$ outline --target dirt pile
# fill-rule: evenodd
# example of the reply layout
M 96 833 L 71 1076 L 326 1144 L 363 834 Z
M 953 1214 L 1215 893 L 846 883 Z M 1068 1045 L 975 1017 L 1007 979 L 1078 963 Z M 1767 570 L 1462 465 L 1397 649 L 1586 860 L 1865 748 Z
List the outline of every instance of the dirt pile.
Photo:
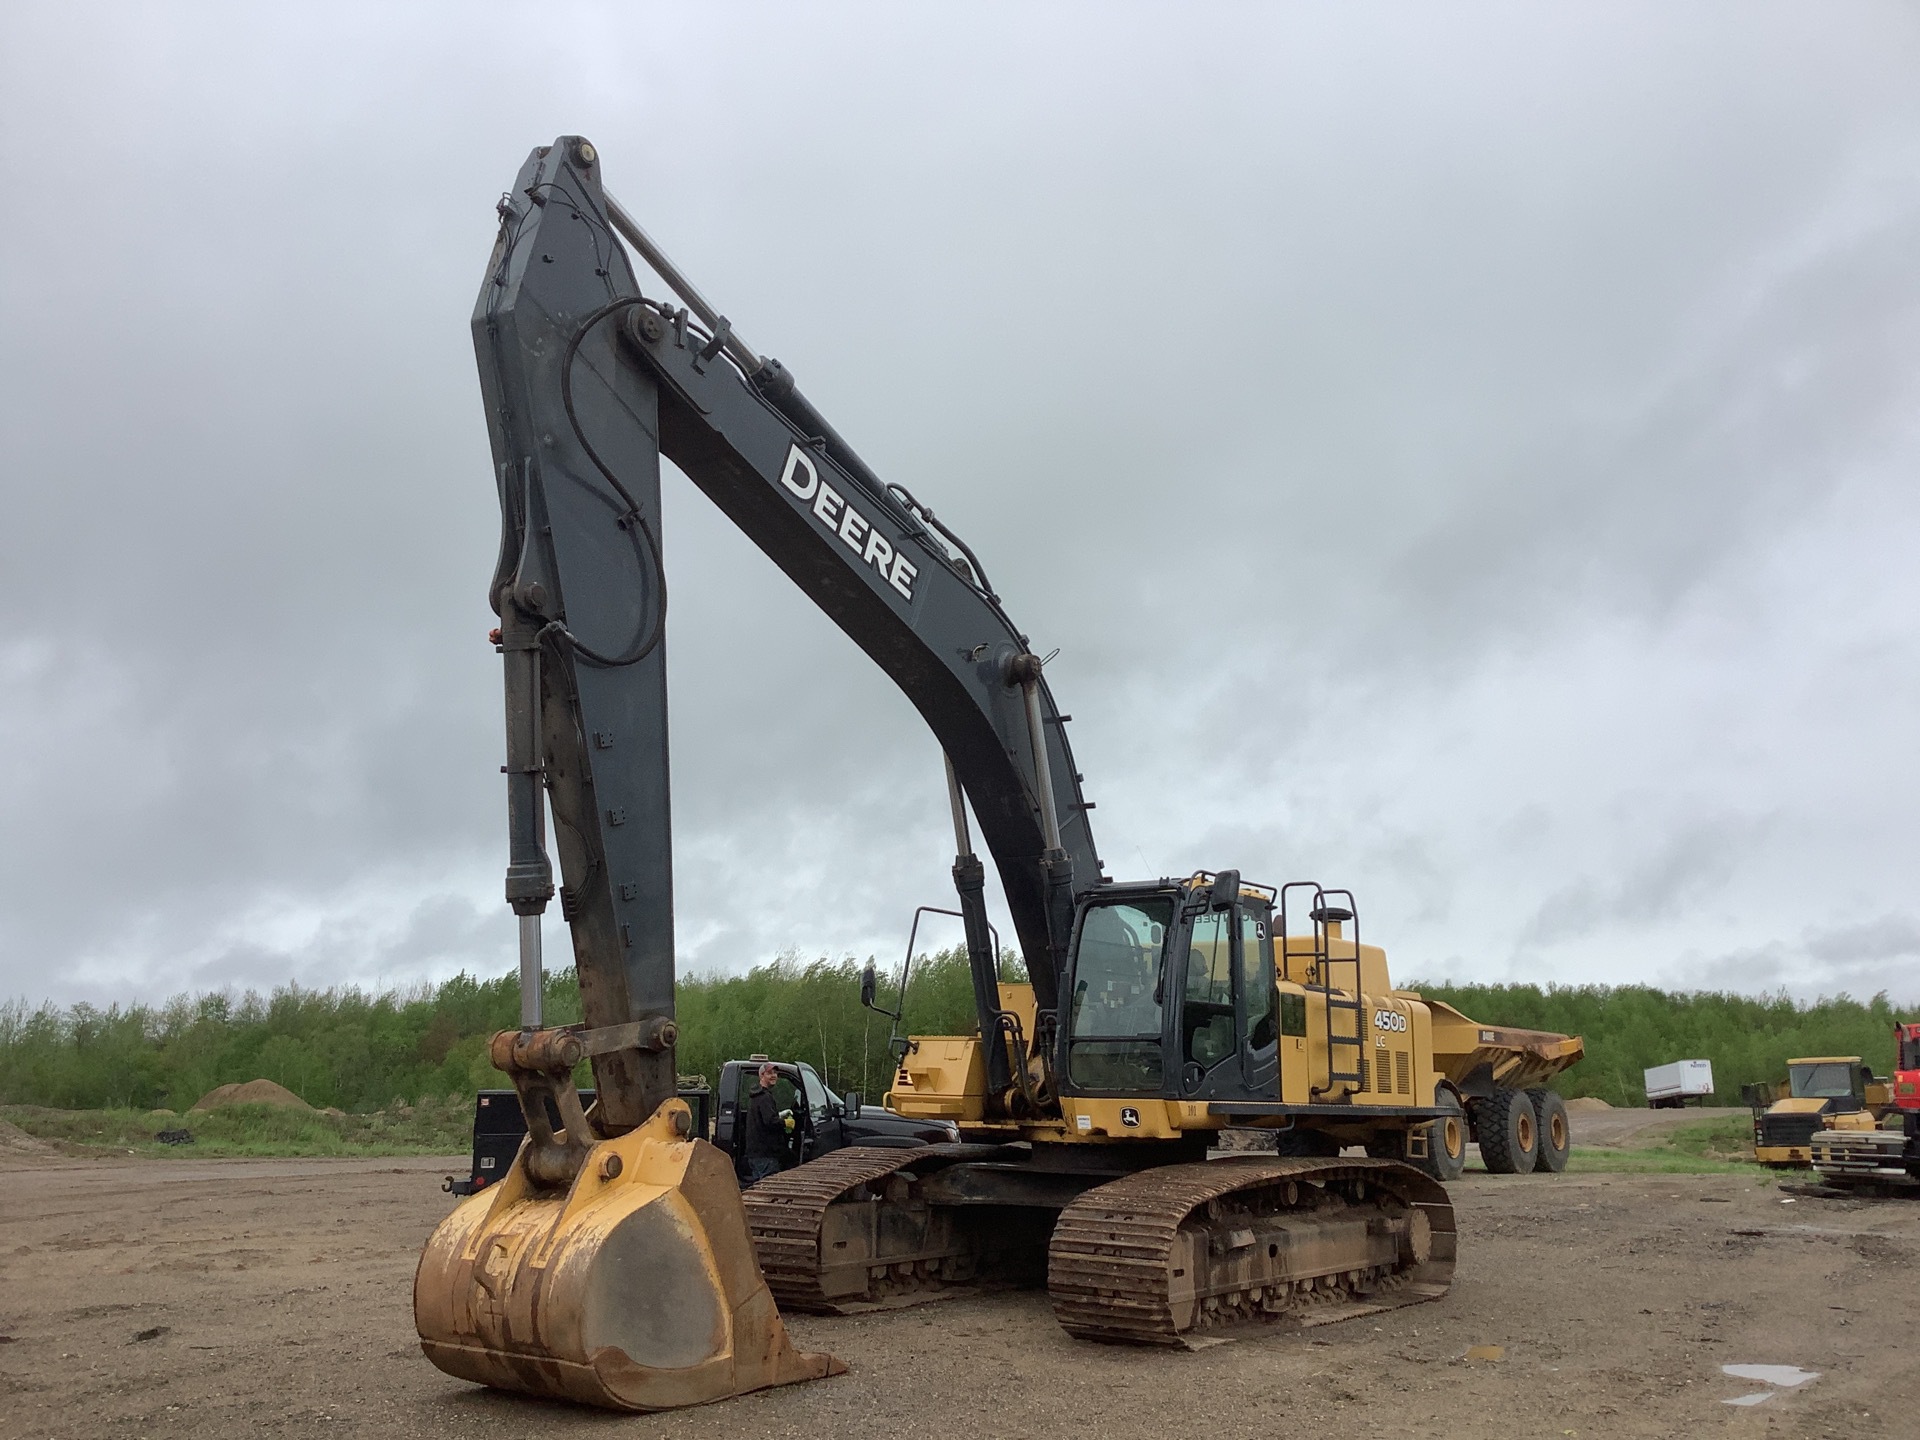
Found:
M 266 1079 L 257 1079 L 244 1083 L 231 1083 L 217 1087 L 203 1096 L 191 1107 L 192 1111 L 210 1111 L 227 1105 L 248 1104 L 263 1104 L 310 1111 L 313 1107 L 285 1087 Z
M 1597 1097 L 1577 1097 L 1566 1102 L 1566 1107 L 1571 1113 L 1607 1111 L 1614 1108 L 1607 1102 Z
M 31 1156 L 45 1156 L 59 1153 L 55 1147 L 31 1136 L 9 1122 L 0 1119 L 0 1157 L 11 1158 Z

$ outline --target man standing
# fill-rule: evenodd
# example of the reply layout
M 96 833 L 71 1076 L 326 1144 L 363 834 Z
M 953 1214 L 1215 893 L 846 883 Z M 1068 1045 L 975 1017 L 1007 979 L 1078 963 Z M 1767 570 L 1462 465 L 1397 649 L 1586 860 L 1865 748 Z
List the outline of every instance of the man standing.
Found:
M 753 1184 L 785 1168 L 788 1151 L 787 1131 L 780 1115 L 775 1090 L 779 1072 L 772 1063 L 765 1063 L 758 1070 L 758 1087 L 751 1096 L 747 1108 L 745 1152 L 749 1184 Z

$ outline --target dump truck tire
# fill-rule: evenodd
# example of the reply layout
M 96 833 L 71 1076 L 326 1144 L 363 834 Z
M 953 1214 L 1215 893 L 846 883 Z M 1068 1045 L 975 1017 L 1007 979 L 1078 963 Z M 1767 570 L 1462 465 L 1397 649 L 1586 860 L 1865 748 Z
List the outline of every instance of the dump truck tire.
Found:
M 1407 1162 L 1435 1179 L 1445 1182 L 1458 1179 L 1464 1170 L 1468 1140 L 1468 1119 L 1459 1099 L 1450 1088 L 1443 1085 L 1436 1087 L 1435 1104 L 1451 1113 L 1429 1123 L 1427 1155 L 1424 1159 L 1411 1159 Z
M 1566 1168 L 1571 1149 L 1571 1126 L 1564 1101 L 1555 1091 L 1542 1087 L 1527 1090 L 1526 1095 L 1535 1112 L 1537 1141 L 1536 1173 L 1562 1173 Z
M 1489 1173 L 1528 1174 L 1534 1169 L 1538 1153 L 1539 1132 L 1533 1105 L 1525 1092 L 1500 1087 L 1491 1096 L 1473 1101 L 1474 1124 L 1483 1160 Z

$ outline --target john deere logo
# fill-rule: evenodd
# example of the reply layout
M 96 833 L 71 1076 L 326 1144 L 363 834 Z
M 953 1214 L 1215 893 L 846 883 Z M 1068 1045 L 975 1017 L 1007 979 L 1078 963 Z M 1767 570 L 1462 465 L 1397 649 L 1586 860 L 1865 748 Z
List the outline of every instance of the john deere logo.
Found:
M 1122 1125 L 1129 1128 L 1137 1128 L 1140 1122 L 1138 1109 L 1134 1107 L 1123 1107 L 1120 1113 L 1120 1117 Z

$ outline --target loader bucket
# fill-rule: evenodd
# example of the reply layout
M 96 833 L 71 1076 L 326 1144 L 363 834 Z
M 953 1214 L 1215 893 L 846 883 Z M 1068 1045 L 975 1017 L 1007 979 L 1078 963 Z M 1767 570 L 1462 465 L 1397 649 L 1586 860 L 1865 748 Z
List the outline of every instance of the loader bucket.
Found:
M 651 1411 L 701 1404 L 758 1389 L 843 1373 L 846 1366 L 830 1355 L 794 1349 L 758 1264 L 729 1157 L 702 1140 L 679 1138 L 689 1127 L 684 1101 L 669 1100 L 639 1129 L 595 1145 L 568 1191 L 539 1191 L 526 1175 L 527 1147 L 500 1183 L 464 1201 L 435 1229 L 417 1267 L 414 1290 L 415 1322 L 426 1357 L 447 1374 L 493 1387 L 617 1409 Z

